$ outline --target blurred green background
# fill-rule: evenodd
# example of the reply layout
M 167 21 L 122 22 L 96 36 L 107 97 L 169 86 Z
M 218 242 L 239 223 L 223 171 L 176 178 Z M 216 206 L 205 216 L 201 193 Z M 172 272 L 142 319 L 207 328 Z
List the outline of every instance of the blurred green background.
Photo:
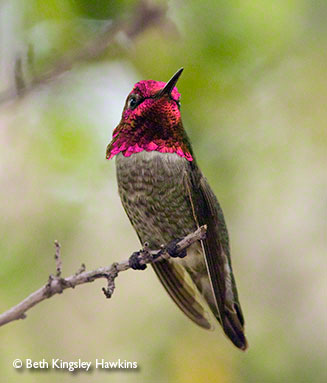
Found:
M 38 0 L 0 0 L 0 91 L 12 90 L 0 105 L 0 308 L 4 312 L 43 284 L 55 269 L 53 240 L 58 239 L 62 245 L 64 275 L 73 274 L 84 261 L 88 270 L 125 259 L 140 246 L 121 206 L 117 192 L 114 161 L 105 161 L 105 149 L 114 128 L 118 124 L 125 99 L 135 82 L 145 78 L 166 81 L 182 66 L 186 68 L 177 86 L 182 95 L 182 116 L 199 163 L 223 206 L 230 233 L 234 268 L 245 318 L 250 348 L 246 354 L 236 350 L 220 331 L 207 332 L 195 326 L 175 307 L 150 268 L 141 273 L 129 271 L 118 276 L 114 298 L 106 300 L 101 291 L 105 280 L 82 286 L 40 304 L 30 311 L 26 320 L 11 323 L 0 329 L 0 380 L 4 382 L 128 382 L 307 383 L 326 382 L 327 337 L 326 332 L 326 247 L 327 51 L 327 3 L 323 1 L 297 0 L 182 1 Z M 87 373 L 16 371 L 11 362 L 17 358 L 78 360 L 93 361 L 97 358 L 138 361 L 139 371 L 95 371 Z M 36 79 L 52 70 L 59 71 L 74 56 L 75 66 L 49 82 L 36 85 Z M 100 35 L 111 25 L 115 26 L 108 42 L 102 48 Z M 86 43 L 91 53 L 79 55 Z

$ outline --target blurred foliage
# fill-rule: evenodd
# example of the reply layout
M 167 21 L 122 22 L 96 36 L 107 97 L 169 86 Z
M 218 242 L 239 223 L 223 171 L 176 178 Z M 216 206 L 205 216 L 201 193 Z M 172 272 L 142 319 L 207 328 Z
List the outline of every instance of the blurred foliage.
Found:
M 97 57 L 79 62 L 71 71 L 0 107 L 0 211 L 0 310 L 6 310 L 43 284 L 54 269 L 53 240 L 58 239 L 62 244 L 64 275 L 73 274 L 84 261 L 89 269 L 127 257 L 139 244 L 120 204 L 116 189 L 114 162 L 105 161 L 105 149 L 114 128 L 119 121 L 125 98 L 135 82 L 144 79 L 167 80 L 182 65 L 185 69 L 177 87 L 182 94 L 182 111 L 184 124 L 192 140 L 197 159 L 223 206 L 231 236 L 233 262 L 245 316 L 250 348 L 245 355 L 234 349 L 220 332 L 206 332 L 193 325 L 177 310 L 150 270 L 143 273 L 129 272 L 119 278 L 114 298 L 107 302 L 101 293 L 101 282 L 79 288 L 41 304 L 29 312 L 27 320 L 9 324 L 1 329 L 0 376 L 4 382 L 68 381 L 155 382 L 280 383 L 321 383 L 326 381 L 326 217 L 327 81 L 326 77 L 327 5 L 326 1 L 295 0 L 257 1 L 168 1 L 143 2 L 166 13 L 166 21 L 145 29 L 133 40 L 120 32 L 106 50 Z M 64 58 L 79 50 L 112 23 L 133 23 L 143 9 L 138 1 L 84 0 L 1 0 L 0 8 L 0 91 L 14 87 L 14 63 L 18 56 L 22 58 L 25 81 L 30 84 L 35 76 L 58 66 Z M 75 377 L 68 373 L 17 371 L 12 368 L 14 358 L 50 359 L 54 357 L 70 360 L 121 359 L 137 361 L 141 368 L 136 372 L 104 372 L 80 373 Z

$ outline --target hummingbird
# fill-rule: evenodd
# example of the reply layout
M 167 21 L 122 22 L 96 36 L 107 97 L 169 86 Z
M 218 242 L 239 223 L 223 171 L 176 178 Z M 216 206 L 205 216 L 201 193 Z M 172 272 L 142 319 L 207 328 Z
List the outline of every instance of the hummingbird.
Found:
M 152 263 L 152 267 L 169 295 L 181 310 L 195 323 L 205 329 L 213 329 L 213 322 L 218 321 L 224 332 L 236 347 L 246 351 L 247 342 L 244 332 L 244 321 L 231 264 L 229 238 L 222 210 L 215 195 L 197 164 L 191 144 L 182 123 L 180 108 L 180 94 L 175 86 L 183 71 L 181 67 L 167 83 L 159 81 L 147 80 L 136 83 L 126 100 L 120 123 L 113 132 L 113 137 L 106 150 L 106 159 L 116 158 L 116 174 L 120 199 L 129 219 L 138 236 L 142 246 L 146 243 L 149 248 L 154 250 L 194 232 L 200 226 L 207 225 L 206 238 L 191 245 L 183 255 Z M 144 269 L 145 265 L 137 264 L 135 257 L 131 266 L 135 269 Z

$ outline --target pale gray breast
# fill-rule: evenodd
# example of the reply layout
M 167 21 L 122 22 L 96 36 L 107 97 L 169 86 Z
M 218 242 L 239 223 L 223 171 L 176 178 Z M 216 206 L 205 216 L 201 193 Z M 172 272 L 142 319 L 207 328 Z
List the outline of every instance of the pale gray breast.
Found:
M 120 152 L 116 157 L 116 164 L 119 193 L 124 207 L 133 226 L 137 232 L 142 243 L 149 242 L 151 247 L 155 248 L 176 238 L 186 235 L 197 228 L 193 217 L 192 210 L 188 195 L 183 179 L 187 166 L 187 160 L 174 153 L 160 153 L 155 151 L 149 152 L 144 151 L 134 154 L 129 157 L 124 157 Z

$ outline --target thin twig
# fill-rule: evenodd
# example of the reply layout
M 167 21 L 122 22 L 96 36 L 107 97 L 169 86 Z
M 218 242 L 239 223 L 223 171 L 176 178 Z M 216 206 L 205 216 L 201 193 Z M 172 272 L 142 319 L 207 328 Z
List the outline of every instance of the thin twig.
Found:
M 22 60 L 20 57 L 16 57 L 18 58 L 15 60 L 14 72 L 15 86 L 17 93 L 17 95 L 21 95 L 22 94 L 25 87 L 22 65 Z
M 92 282 L 100 278 L 107 278 L 107 288 L 103 288 L 104 293 L 107 298 L 111 297 L 115 289 L 115 280 L 120 272 L 125 271 L 131 268 L 129 259 L 119 263 L 115 263 L 107 267 L 101 267 L 92 271 L 85 271 L 85 264 L 83 269 L 72 275 L 66 278 L 60 277 L 61 271 L 60 244 L 56 241 L 56 255 L 58 252 L 58 258 L 56 258 L 57 276 L 50 275 L 47 283 L 42 287 L 31 294 L 17 305 L 0 315 L 0 326 L 15 320 L 26 318 L 26 312 L 34 306 L 46 299 L 52 297 L 53 295 L 60 294 L 65 290 L 69 288 L 74 288 L 79 285 Z M 147 246 L 139 252 L 138 260 L 140 265 L 157 262 L 161 260 L 171 258 L 167 251 L 170 245 L 170 243 L 158 250 L 150 250 Z M 176 255 L 181 253 L 195 242 L 203 240 L 205 237 L 207 228 L 205 224 L 199 228 L 194 232 L 188 235 L 177 242 L 173 240 Z M 60 263 L 57 262 L 59 258 Z M 59 276 L 58 269 L 60 270 Z
M 68 54 L 63 57 L 48 71 L 39 75 L 34 77 L 29 84 L 25 84 L 22 76 L 21 59 L 16 60 L 15 77 L 16 83 L 14 88 L 8 89 L 0 94 L 0 105 L 14 100 L 18 97 L 24 96 L 37 88 L 52 81 L 57 79 L 67 72 L 71 70 L 75 64 L 87 61 L 93 59 L 102 55 L 106 50 L 115 40 L 119 34 L 124 34 L 129 40 L 133 40 L 144 31 L 154 25 L 159 25 L 165 20 L 166 14 L 166 9 L 162 6 L 152 4 L 142 0 L 137 5 L 130 20 L 119 20 L 109 23 L 103 32 L 86 42 L 84 46 L 79 50 Z M 28 57 L 28 63 L 31 59 L 32 51 L 29 46 Z
M 56 240 L 54 242 L 56 250 L 55 252 L 56 270 L 56 276 L 59 277 L 61 276 L 62 270 L 62 269 L 61 251 L 61 247 L 60 243 Z

